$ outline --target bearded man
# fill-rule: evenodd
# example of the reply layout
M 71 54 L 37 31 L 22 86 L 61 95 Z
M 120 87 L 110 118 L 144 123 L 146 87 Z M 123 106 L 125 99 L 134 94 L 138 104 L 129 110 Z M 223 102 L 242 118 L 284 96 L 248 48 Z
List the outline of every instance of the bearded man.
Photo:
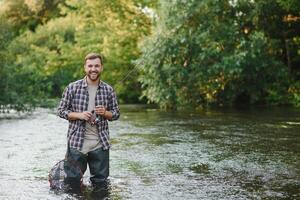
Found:
M 68 143 L 68 149 L 67 156 L 79 166 L 83 174 L 86 171 L 88 163 L 91 176 L 90 178 L 91 182 L 94 187 L 106 185 L 109 174 L 109 151 L 110 147 L 108 121 L 116 120 L 120 117 L 119 107 L 117 101 L 116 95 L 112 87 L 106 83 L 99 79 L 103 69 L 103 60 L 100 54 L 94 53 L 90 53 L 85 57 L 84 64 L 84 70 L 86 75 L 83 79 L 70 83 L 64 90 L 58 109 L 58 116 L 69 121 L 68 134 L 67 133 Z

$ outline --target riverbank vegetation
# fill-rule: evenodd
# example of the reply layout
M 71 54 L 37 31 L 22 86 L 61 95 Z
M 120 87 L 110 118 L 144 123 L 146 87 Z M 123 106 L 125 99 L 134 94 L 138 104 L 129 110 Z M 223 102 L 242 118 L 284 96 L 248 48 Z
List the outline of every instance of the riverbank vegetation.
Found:
M 85 1 L 71 0 L 36 1 L 28 0 L 1 0 L 0 5 L 0 105 L 18 110 L 29 109 L 33 106 L 44 104 L 48 99 L 59 98 L 64 88 L 68 83 L 83 77 L 83 58 L 90 51 L 101 52 L 105 59 L 105 68 L 101 78 L 112 85 L 116 90 L 121 103 L 154 103 L 163 108 L 173 109 L 191 107 L 199 108 L 211 105 L 223 106 L 260 104 L 267 105 L 285 105 L 300 106 L 300 2 L 296 0 L 255 0 L 251 1 L 237 0 L 220 1 L 210 0 L 165 1 L 161 0 L 133 0 L 107 1 L 89 0 Z

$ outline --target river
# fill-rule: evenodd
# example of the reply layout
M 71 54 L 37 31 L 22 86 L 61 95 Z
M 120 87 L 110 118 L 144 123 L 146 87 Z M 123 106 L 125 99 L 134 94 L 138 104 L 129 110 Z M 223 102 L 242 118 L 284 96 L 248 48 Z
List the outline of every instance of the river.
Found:
M 288 108 L 255 108 L 243 110 L 230 109 L 214 110 L 199 112 L 180 111 L 172 112 L 161 111 L 154 108 L 134 105 L 121 106 L 121 116 L 120 120 L 110 123 L 110 133 L 113 146 L 110 152 L 110 174 L 111 186 L 108 199 L 204 199 L 208 200 L 219 199 L 300 199 L 300 110 Z M 55 110 L 47 109 L 37 109 L 34 113 L 22 118 L 0 119 L 0 199 L 92 199 L 92 196 L 79 196 L 63 193 L 55 193 L 49 189 L 48 172 L 55 163 L 64 158 L 66 146 L 67 121 L 59 118 L 55 114 Z M 87 172 L 85 178 L 89 177 Z

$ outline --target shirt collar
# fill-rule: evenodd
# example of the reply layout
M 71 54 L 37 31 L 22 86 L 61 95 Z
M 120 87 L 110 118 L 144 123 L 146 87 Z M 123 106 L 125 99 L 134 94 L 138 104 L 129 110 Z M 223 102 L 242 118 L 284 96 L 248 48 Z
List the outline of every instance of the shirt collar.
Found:
M 83 79 L 83 81 L 82 85 L 84 88 L 88 87 L 87 79 L 86 75 Z M 99 88 L 103 86 L 103 84 L 101 80 L 99 80 L 98 88 L 99 86 Z

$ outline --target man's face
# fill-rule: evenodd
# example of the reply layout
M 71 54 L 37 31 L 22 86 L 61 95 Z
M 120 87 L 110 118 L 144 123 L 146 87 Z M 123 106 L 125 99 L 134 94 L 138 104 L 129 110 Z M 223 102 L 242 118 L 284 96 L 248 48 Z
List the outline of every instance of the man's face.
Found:
M 102 66 L 99 58 L 95 58 L 97 59 L 90 59 L 86 60 L 85 67 L 84 65 L 85 72 L 87 76 L 91 81 L 95 81 L 98 80 L 99 77 L 102 70 Z

